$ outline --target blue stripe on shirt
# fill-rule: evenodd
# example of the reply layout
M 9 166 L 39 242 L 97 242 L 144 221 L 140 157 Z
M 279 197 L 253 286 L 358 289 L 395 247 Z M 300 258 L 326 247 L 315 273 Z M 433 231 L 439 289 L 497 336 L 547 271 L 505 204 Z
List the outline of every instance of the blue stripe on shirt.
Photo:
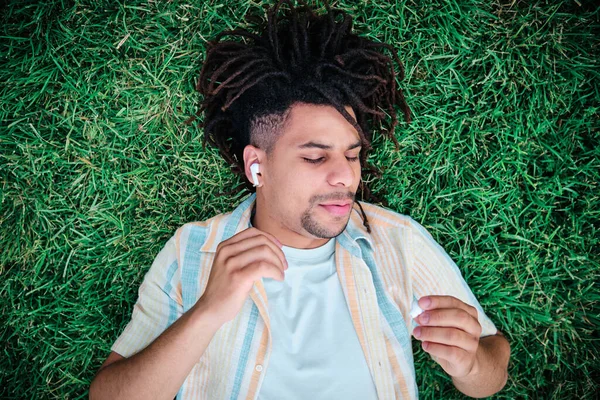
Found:
M 172 289 L 172 280 L 178 266 L 177 260 L 175 260 L 168 268 L 166 279 L 166 283 L 164 287 L 164 291 L 169 297 Z M 169 302 L 169 315 L 167 324 L 167 328 L 174 323 L 177 318 L 177 304 L 170 297 Z
M 191 226 L 187 244 L 185 252 L 184 265 L 181 272 L 182 295 L 183 301 L 183 311 L 186 312 L 195 304 L 196 298 L 196 294 L 198 291 L 198 278 L 200 271 L 201 260 L 202 254 L 199 249 L 201 245 L 205 242 L 208 229 L 206 228 L 195 226 Z
M 246 332 L 240 355 L 240 357 L 234 380 L 233 390 L 230 398 L 233 400 L 238 398 L 239 393 L 245 369 L 248 362 L 248 358 L 251 345 L 255 328 L 256 328 L 257 319 L 259 314 L 258 309 L 254 303 L 252 303 L 252 307 Z

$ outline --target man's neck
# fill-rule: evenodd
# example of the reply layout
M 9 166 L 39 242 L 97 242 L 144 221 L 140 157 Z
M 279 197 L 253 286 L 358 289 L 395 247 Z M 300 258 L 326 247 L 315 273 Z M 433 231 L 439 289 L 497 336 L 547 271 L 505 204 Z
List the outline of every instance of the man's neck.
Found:
M 300 249 L 310 249 L 320 247 L 332 239 L 327 239 L 307 237 L 283 227 L 276 221 L 270 218 L 261 208 L 257 206 L 257 202 L 255 202 L 251 215 L 251 220 L 252 226 L 264 232 L 271 234 L 285 246 Z

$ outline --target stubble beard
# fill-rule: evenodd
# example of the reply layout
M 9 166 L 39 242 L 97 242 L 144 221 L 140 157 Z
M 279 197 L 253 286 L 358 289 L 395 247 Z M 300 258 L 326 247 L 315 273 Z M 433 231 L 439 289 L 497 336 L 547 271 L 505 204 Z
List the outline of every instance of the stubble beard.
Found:
M 304 211 L 301 218 L 301 224 L 304 230 L 316 237 L 325 239 L 335 237 L 342 233 L 345 229 L 349 221 L 350 213 L 345 216 L 336 217 L 335 221 L 341 221 L 345 220 L 345 223 L 341 227 L 334 230 L 326 226 L 321 222 L 320 222 L 313 216 L 313 212 L 316 207 L 319 207 L 318 203 L 317 205 L 311 207 Z

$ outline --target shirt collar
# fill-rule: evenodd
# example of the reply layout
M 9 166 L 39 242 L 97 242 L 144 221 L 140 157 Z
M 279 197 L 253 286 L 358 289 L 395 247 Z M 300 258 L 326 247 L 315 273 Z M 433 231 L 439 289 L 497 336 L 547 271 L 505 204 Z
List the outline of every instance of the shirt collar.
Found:
M 225 220 L 225 225 L 220 242 L 226 240 L 249 227 L 252 214 L 256 201 L 256 193 L 253 193 L 243 201 L 231 212 L 230 217 Z M 367 232 L 363 223 L 362 214 L 358 205 L 355 203 L 351 212 L 351 216 L 345 229 L 338 237 L 340 244 L 348 250 L 354 250 L 349 247 L 356 247 L 358 240 L 364 240 L 373 250 L 373 245 L 371 235 Z M 207 248 L 202 248 L 201 251 L 210 251 L 214 252 L 219 243 L 212 242 Z

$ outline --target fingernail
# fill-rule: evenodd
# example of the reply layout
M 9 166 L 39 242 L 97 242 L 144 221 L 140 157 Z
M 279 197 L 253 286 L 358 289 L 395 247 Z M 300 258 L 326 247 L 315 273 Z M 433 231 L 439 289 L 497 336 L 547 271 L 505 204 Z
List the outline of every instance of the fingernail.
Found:
M 422 306 L 423 307 L 429 307 L 431 304 L 431 299 L 427 297 L 424 297 L 420 299 L 419 302 Z
M 430 317 L 429 313 L 424 313 L 420 315 L 419 318 L 421 322 L 421 323 L 426 324 L 429 322 Z
M 416 327 L 413 331 L 413 335 L 418 338 L 419 337 L 421 336 L 421 329 L 420 327 Z
M 429 343 L 427 342 L 423 342 L 422 344 L 422 348 L 425 350 L 427 350 L 428 346 L 429 348 Z

